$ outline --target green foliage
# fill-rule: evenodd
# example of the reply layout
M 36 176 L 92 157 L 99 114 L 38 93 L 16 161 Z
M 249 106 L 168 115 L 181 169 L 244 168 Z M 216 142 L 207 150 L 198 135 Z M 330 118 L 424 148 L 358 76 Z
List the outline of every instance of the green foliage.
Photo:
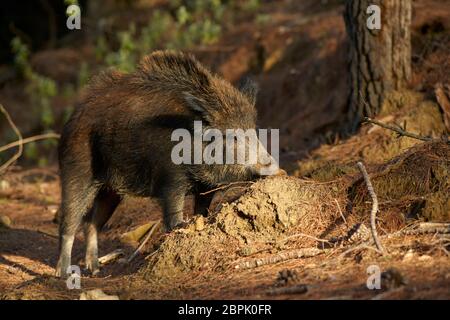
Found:
M 118 39 L 119 46 L 117 50 L 112 50 L 104 37 L 99 37 L 96 44 L 95 53 L 98 61 L 104 60 L 107 66 L 113 67 L 125 72 L 129 72 L 133 71 L 140 57 L 156 49 L 184 49 L 199 45 L 207 45 L 215 43 L 219 38 L 221 34 L 223 21 L 226 10 L 231 9 L 231 6 L 225 4 L 220 0 L 205 1 L 195 0 L 171 0 L 170 5 L 174 10 L 175 16 L 170 15 L 168 12 L 156 10 L 149 20 L 148 25 L 143 27 L 137 32 L 135 24 L 130 24 L 129 28 L 118 33 L 117 41 Z
M 19 37 L 14 37 L 11 43 L 12 50 L 15 55 L 14 61 L 16 67 L 24 78 L 27 80 L 26 92 L 29 96 L 30 100 L 35 112 L 40 116 L 41 122 L 44 128 L 50 128 L 54 121 L 53 112 L 51 106 L 51 100 L 57 93 L 57 86 L 54 80 L 34 72 L 29 62 L 29 48 L 23 43 Z
M 56 96 L 58 92 L 58 89 L 55 81 L 49 78 L 35 72 L 29 62 L 29 48 L 23 43 L 19 37 L 15 37 L 11 42 L 12 50 L 14 54 L 14 60 L 15 66 L 21 75 L 26 81 L 25 93 L 30 97 L 31 111 L 39 117 L 41 125 L 45 129 L 50 129 L 54 124 L 55 120 L 51 104 L 52 98 Z M 25 146 L 24 151 L 25 156 L 29 159 L 35 160 L 39 160 L 39 154 L 36 146 L 33 142 Z M 54 148 L 55 141 L 50 141 L 43 144 L 46 149 L 51 147 Z
M 255 11 L 259 9 L 261 4 L 260 1 L 261 0 L 245 0 L 247 1 L 243 1 L 242 6 L 243 9 L 247 11 Z
M 14 59 L 14 63 L 19 72 L 26 78 L 29 78 L 32 72 L 31 67 L 28 62 L 30 53 L 28 48 L 22 41 L 19 37 L 16 37 L 12 39 L 11 43 L 11 47 L 14 54 L 15 54 Z
M 139 51 L 141 55 L 145 54 L 157 47 L 164 35 L 169 30 L 171 25 L 173 22 L 172 17 L 167 13 L 156 10 L 149 21 L 148 25 L 141 29 L 140 37 L 138 40 L 138 45 Z
M 37 146 L 35 142 L 30 142 L 24 146 L 24 155 L 27 159 L 36 160 L 38 159 L 38 151 Z
M 84 86 L 87 83 L 90 76 L 90 72 L 89 67 L 87 63 L 83 61 L 80 66 L 80 68 L 78 72 L 78 87 L 80 88 Z
M 133 71 L 135 67 L 137 55 L 137 51 L 138 47 L 135 43 L 134 36 L 136 32 L 135 26 L 132 22 L 128 30 L 119 32 L 118 37 L 120 47 L 118 51 L 107 54 L 106 58 L 106 62 L 108 66 L 113 66 L 122 71 L 129 72 Z
M 64 0 L 64 4 L 67 6 L 72 5 L 79 5 L 78 0 Z
M 95 56 L 97 61 L 101 61 L 105 58 L 109 51 L 108 44 L 104 36 L 99 36 L 97 39 L 96 45 L 95 48 Z
M 271 16 L 268 14 L 258 14 L 255 19 L 257 25 L 261 27 L 266 25 L 270 22 Z

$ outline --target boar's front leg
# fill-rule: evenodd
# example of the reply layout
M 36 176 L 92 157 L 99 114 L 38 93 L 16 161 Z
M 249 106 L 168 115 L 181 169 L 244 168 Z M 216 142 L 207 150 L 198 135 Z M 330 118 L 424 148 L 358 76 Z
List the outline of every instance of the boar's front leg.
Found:
M 161 203 L 163 210 L 163 215 L 164 227 L 167 232 L 172 230 L 177 227 L 184 225 L 183 213 L 184 205 L 184 201 L 187 189 L 183 183 L 176 185 L 175 183 L 171 183 L 162 188 Z

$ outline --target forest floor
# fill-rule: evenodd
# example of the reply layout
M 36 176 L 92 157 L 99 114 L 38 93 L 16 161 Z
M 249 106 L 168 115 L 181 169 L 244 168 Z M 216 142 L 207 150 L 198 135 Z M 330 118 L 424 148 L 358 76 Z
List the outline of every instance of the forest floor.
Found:
M 297 258 L 260 266 L 243 267 L 242 262 L 268 257 L 314 246 L 315 241 L 298 235 L 293 229 L 301 225 L 301 231 L 310 229 L 311 219 L 293 224 L 283 232 L 271 227 L 272 221 L 263 229 L 260 225 L 260 239 L 248 237 L 247 242 L 235 238 L 239 235 L 258 231 L 244 228 L 234 221 L 224 222 L 229 228 L 219 229 L 213 220 L 219 220 L 216 214 L 203 225 L 195 222 L 188 228 L 165 235 L 158 232 L 131 263 L 113 262 L 102 267 L 100 274 L 94 277 L 84 274 L 81 280 L 81 289 L 68 290 L 65 281 L 54 277 L 54 268 L 57 258 L 57 224 L 53 222 L 55 211 L 59 203 L 59 182 L 54 169 L 12 171 L 8 177 L 9 184 L 1 193 L 2 212 L 13 221 L 9 228 L 0 228 L 1 259 L 0 264 L 0 286 L 3 299 L 78 299 L 81 293 L 93 289 L 102 289 L 106 294 L 118 295 L 120 299 L 337 299 L 449 299 L 450 275 L 449 238 L 439 234 L 405 235 L 382 238 L 390 232 L 381 232 L 383 246 L 389 252 L 383 256 L 373 250 L 357 247 L 358 242 L 324 250 L 323 254 L 311 257 Z M 100 256 L 122 248 L 127 258 L 139 243 L 122 240 L 125 233 L 147 223 L 160 219 L 161 213 L 157 205 L 145 199 L 128 198 L 120 206 L 106 229 L 100 236 Z M 374 265 L 386 275 L 382 277 L 381 290 L 369 290 L 366 285 L 369 275 L 368 268 Z M 258 192 L 271 186 L 258 185 L 249 199 L 240 200 L 248 207 L 257 203 L 263 206 L 267 201 L 268 194 Z M 73 263 L 83 267 L 83 238 L 80 233 L 74 248 Z M 275 199 L 278 220 L 286 203 L 301 206 L 290 193 L 287 198 Z M 307 285 L 307 292 L 291 293 L 276 292 L 282 288 Z M 295 178 L 278 178 L 274 181 L 286 179 L 298 180 L 300 190 L 305 186 L 321 189 L 316 183 Z M 336 220 L 340 219 L 333 203 L 329 203 L 330 207 L 322 213 L 333 212 Z M 308 234 L 318 237 L 323 228 L 318 227 Z M 278 240 L 294 235 L 292 244 Z M 219 214 L 235 215 L 222 208 Z M 340 233 L 350 228 L 341 223 Z M 277 190 L 288 192 L 279 185 L 275 184 Z M 320 220 L 319 212 L 312 219 Z M 156 262 L 148 262 L 154 257 L 158 257 Z M 146 258 L 157 249 L 156 255 Z M 316 212 L 317 208 L 315 204 L 310 207 Z M 187 205 L 186 212 L 193 211 Z M 289 189 L 296 189 L 295 183 Z
M 304 4 L 317 1 L 306 1 L 292 7 L 275 6 L 271 2 L 265 9 L 271 16 L 272 25 L 256 31 L 253 22 L 241 22 L 225 34 L 216 48 L 234 46 L 232 51 L 219 52 L 197 51 L 200 60 L 234 82 L 253 68 L 260 69 L 255 76 L 261 88 L 258 105 L 261 124 L 280 129 L 282 166 L 290 173 L 288 177 L 272 177 L 218 191 L 207 218 L 194 217 L 191 200 L 187 202 L 185 211 L 191 222 L 187 227 L 164 235 L 158 230 L 131 262 L 115 261 L 105 265 L 95 277 L 83 273 L 80 289 L 68 289 L 66 282 L 53 276 L 58 252 L 57 223 L 53 222 L 61 200 L 57 166 L 40 167 L 13 166 L 0 180 L 0 299 L 78 299 L 81 293 L 96 288 L 125 299 L 450 299 L 450 241 L 447 229 L 417 232 L 422 222 L 450 223 L 450 145 L 438 141 L 426 143 L 406 137 L 398 137 L 391 131 L 365 123 L 358 134 L 346 139 L 333 135 L 333 129 L 345 110 L 347 83 L 343 79 L 346 69 L 345 32 L 339 1 L 329 1 L 329 8 Z M 414 2 L 413 37 L 413 80 L 409 89 L 389 95 L 377 120 L 389 123 L 402 123 L 407 131 L 438 139 L 447 129 L 433 91 L 437 82 L 449 84 L 450 64 L 450 7 L 446 1 L 422 0 Z M 155 200 L 128 197 L 122 202 L 99 237 L 100 256 L 121 248 L 126 259 L 134 252 L 151 226 L 161 219 L 161 209 Z M 379 201 L 377 229 L 386 254 L 375 251 L 369 231 L 372 200 L 356 163 L 364 161 Z M 21 108 L 26 103 L 19 99 L 15 88 L 7 86 L 0 89 L 0 99 L 21 126 Z M 84 242 L 81 231 L 75 243 L 72 263 L 83 267 Z M 369 290 L 367 284 L 371 267 L 382 271 L 381 290 Z M 261 46 L 265 48 L 265 59 L 256 66 L 251 63 Z

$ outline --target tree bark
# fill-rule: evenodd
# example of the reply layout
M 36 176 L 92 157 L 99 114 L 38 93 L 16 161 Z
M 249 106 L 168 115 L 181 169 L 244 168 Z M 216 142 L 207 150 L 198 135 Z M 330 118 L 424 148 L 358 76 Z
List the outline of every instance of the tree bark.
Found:
M 410 35 L 411 13 L 411 0 L 347 0 L 344 15 L 349 42 L 349 54 L 350 90 L 347 122 L 350 132 L 355 132 L 364 116 L 373 117 L 379 113 L 386 94 L 393 90 L 399 90 L 406 86 L 411 76 L 411 44 Z M 381 10 L 381 29 L 370 30 L 367 26 L 367 20 L 371 14 L 367 14 L 367 8 L 371 5 L 378 5 Z

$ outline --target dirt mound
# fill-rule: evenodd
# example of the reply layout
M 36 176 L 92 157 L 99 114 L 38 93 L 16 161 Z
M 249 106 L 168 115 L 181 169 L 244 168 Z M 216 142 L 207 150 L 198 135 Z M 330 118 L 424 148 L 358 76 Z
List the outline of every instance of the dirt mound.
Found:
M 261 180 L 255 183 L 237 200 L 231 203 L 223 205 L 220 211 L 208 218 L 205 223 L 199 221 L 204 219 L 200 217 L 186 229 L 179 230 L 169 235 L 162 244 L 155 255 L 151 259 L 149 264 L 143 271 L 148 279 L 172 277 L 184 272 L 214 268 L 224 269 L 229 267 L 228 263 L 240 256 L 246 256 L 269 246 L 275 247 L 280 240 L 297 231 L 319 234 L 338 215 L 333 197 L 337 197 L 338 190 L 336 186 L 317 184 L 291 177 L 278 177 Z
M 141 270 L 147 280 L 159 282 L 176 277 L 192 275 L 192 272 L 208 270 L 223 271 L 233 267 L 235 260 L 265 251 L 275 252 L 282 249 L 286 240 L 293 237 L 297 240 L 289 242 L 289 248 L 293 249 L 312 246 L 318 238 L 334 238 L 345 235 L 355 224 L 368 222 L 371 203 L 364 181 L 359 173 L 345 175 L 329 183 L 322 183 L 291 177 L 273 177 L 261 180 L 248 187 L 242 196 L 230 203 L 225 203 L 219 211 L 213 214 L 205 221 L 203 217 L 197 217 L 188 227 L 169 234 L 164 240 L 158 250 L 150 257 L 148 265 Z M 449 221 L 450 203 L 450 183 L 448 179 L 450 170 L 450 146 L 444 143 L 426 143 L 412 148 L 401 155 L 382 165 L 370 166 L 369 173 L 380 202 L 379 227 L 382 233 L 395 231 L 404 226 L 408 218 L 422 218 L 435 221 Z

